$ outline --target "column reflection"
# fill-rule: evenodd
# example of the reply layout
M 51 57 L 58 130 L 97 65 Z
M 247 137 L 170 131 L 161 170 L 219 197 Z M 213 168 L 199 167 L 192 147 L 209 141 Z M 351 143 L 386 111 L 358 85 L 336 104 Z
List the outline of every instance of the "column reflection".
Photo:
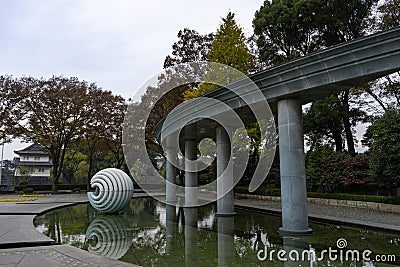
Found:
M 218 238 L 218 266 L 233 266 L 235 262 L 235 253 L 234 230 L 234 216 L 217 216 Z
M 168 255 L 172 253 L 175 247 L 177 231 L 177 226 L 176 207 L 171 205 L 166 205 L 166 251 L 167 255 Z
M 310 244 L 306 236 L 300 236 L 296 237 L 292 236 L 282 236 L 283 246 L 283 250 L 286 252 L 285 257 L 288 260 L 284 262 L 284 267 L 305 266 L 313 266 L 313 256 L 310 249 Z
M 190 266 L 197 263 L 198 253 L 198 229 L 197 225 L 198 221 L 198 207 L 184 209 L 185 223 L 184 233 L 185 235 L 185 265 Z

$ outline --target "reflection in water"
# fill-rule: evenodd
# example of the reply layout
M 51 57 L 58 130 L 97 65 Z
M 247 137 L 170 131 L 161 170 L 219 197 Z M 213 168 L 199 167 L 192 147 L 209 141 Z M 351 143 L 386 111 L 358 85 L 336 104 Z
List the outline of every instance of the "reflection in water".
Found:
M 302 257 L 302 255 L 306 256 L 307 255 L 302 252 L 311 250 L 310 249 L 310 244 L 308 240 L 307 236 L 303 236 L 295 238 L 291 236 L 284 236 L 283 239 L 283 250 L 286 252 L 285 255 L 289 260 L 284 263 L 284 267 L 306 266 L 313 266 L 310 264 L 314 261 L 311 259 L 307 262 L 308 257 Z M 289 259 L 295 259 L 294 261 Z
M 218 229 L 218 266 L 232 266 L 235 262 L 235 253 L 234 230 L 234 217 L 232 216 L 225 217 L 219 216 L 221 217 L 217 217 Z
M 192 208 L 184 208 L 185 224 L 184 230 L 185 242 L 185 265 L 188 266 L 193 265 L 193 263 L 197 263 L 198 253 L 198 227 L 197 229 L 198 221 L 198 210 L 197 206 Z
M 132 243 L 132 233 L 129 226 L 128 222 L 123 218 L 119 216 L 115 215 L 101 215 L 94 220 L 89 226 L 86 232 L 86 241 L 88 244 L 88 251 L 103 256 L 114 259 L 118 259 L 122 257 L 127 252 L 130 247 Z
M 176 237 L 177 233 L 177 225 L 176 210 L 176 206 L 166 205 L 166 253 L 169 254 L 174 245 L 174 241 Z
M 68 244 L 113 258 L 143 266 L 281 266 L 394 266 L 395 263 L 384 264 L 373 262 L 357 263 L 351 262 L 331 261 L 327 258 L 322 261 L 311 261 L 283 262 L 278 260 L 275 252 L 273 259 L 261 261 L 257 257 L 257 252 L 267 247 L 269 251 L 284 251 L 301 255 L 304 250 L 312 249 L 320 256 L 322 251 L 331 247 L 336 248 L 336 241 L 340 238 L 346 238 L 348 244 L 347 249 L 356 249 L 362 251 L 368 249 L 377 254 L 394 254 L 400 260 L 400 236 L 394 233 L 375 231 L 369 229 L 319 224 L 311 224 L 315 234 L 305 237 L 282 236 L 277 233 L 281 223 L 279 217 L 271 216 L 260 213 L 237 209 L 237 215 L 232 217 L 223 217 L 215 216 L 215 205 L 195 208 L 178 208 L 171 206 L 167 206 L 152 199 L 143 198 L 132 200 L 122 216 L 112 216 L 101 214 L 88 205 L 79 205 L 58 210 L 39 216 L 35 220 L 35 224 L 38 230 L 55 239 L 60 244 Z

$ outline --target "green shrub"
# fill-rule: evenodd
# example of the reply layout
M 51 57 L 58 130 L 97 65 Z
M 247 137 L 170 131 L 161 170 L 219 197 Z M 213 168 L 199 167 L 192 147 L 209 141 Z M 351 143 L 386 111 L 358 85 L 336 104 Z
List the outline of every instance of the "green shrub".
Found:
M 396 204 L 400 205 L 400 197 L 375 196 L 365 195 L 359 195 L 340 193 L 330 193 L 312 192 L 308 192 L 307 195 L 310 198 L 316 198 L 333 199 L 344 200 L 357 201 L 372 202 L 390 204 Z M 235 193 L 248 194 L 256 195 L 275 196 L 280 196 L 280 188 L 274 189 L 258 188 L 255 192 L 249 193 L 248 191 L 248 187 L 235 187 Z
M 334 154 L 333 148 L 327 145 L 318 147 L 314 150 L 308 151 L 306 155 L 306 167 L 307 189 L 309 191 L 313 191 L 322 190 L 322 183 L 321 179 L 322 171 L 322 167 L 323 161 L 326 156 Z
M 23 191 L 24 194 L 30 193 L 34 192 L 34 189 L 32 188 L 24 188 Z
M 58 187 L 59 190 L 72 190 L 79 189 L 80 191 L 84 191 L 87 189 L 87 185 L 85 184 L 80 185 L 72 184 L 73 185 L 67 184 L 59 184 Z M 32 187 L 34 191 L 52 191 L 52 185 L 46 184 L 34 184 L 30 185 L 28 185 L 31 189 Z M 24 186 L 16 186 L 15 189 L 15 191 L 22 191 L 24 188 Z
M 278 188 L 265 188 L 261 187 L 259 188 L 255 191 L 250 193 L 247 186 L 240 186 L 234 188 L 235 193 L 246 194 L 259 195 L 276 196 L 280 196 L 280 189 Z
M 82 190 L 83 191 L 87 189 L 87 185 L 85 184 L 80 185 L 68 184 L 59 184 L 58 187 L 59 190 L 72 190 L 72 191 L 76 189 Z
M 381 186 L 388 188 L 396 188 L 400 187 L 400 151 L 399 147 L 400 137 L 400 111 L 394 110 L 388 110 L 382 117 L 375 119 L 367 131 L 366 136 L 366 140 L 370 145 L 371 150 L 370 165 L 370 173 L 374 181 Z
M 322 146 L 313 151 L 308 151 L 306 158 L 306 163 L 307 185 L 309 191 L 317 191 L 330 192 L 341 191 L 350 186 L 364 184 L 367 182 L 368 172 L 368 159 L 367 154 L 359 154 L 355 156 L 351 156 L 347 153 L 343 152 L 334 152 L 332 148 L 328 146 Z

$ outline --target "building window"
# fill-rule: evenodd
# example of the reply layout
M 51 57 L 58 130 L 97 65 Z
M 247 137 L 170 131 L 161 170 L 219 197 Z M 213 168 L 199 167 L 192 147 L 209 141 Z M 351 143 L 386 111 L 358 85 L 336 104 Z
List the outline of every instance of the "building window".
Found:
M 23 160 L 28 161 L 29 160 L 29 156 L 25 156 L 24 155 Z
M 39 168 L 38 171 L 40 173 L 44 173 L 44 169 L 43 168 Z
M 36 161 L 40 161 L 40 157 L 39 156 L 35 156 L 37 157 L 34 157 L 35 162 Z

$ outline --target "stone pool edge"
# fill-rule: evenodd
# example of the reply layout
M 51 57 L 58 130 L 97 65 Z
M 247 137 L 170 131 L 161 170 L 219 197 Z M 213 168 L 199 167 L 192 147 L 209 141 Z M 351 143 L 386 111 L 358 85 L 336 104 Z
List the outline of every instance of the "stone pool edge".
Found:
M 2 243 L 0 250 L 0 261 L 8 266 L 19 266 L 21 265 L 46 267 L 61 264 L 87 266 L 138 266 L 136 265 L 127 263 L 111 259 L 94 254 L 69 245 L 55 245 L 54 240 L 37 231 L 33 223 L 35 217 L 47 212 L 64 207 L 87 203 L 86 195 L 80 194 L 74 194 L 70 195 L 51 195 L 37 200 L 33 202 L 6 203 L 0 206 L 0 219 L 8 218 L 7 223 L 0 226 L 0 235 L 2 238 Z

